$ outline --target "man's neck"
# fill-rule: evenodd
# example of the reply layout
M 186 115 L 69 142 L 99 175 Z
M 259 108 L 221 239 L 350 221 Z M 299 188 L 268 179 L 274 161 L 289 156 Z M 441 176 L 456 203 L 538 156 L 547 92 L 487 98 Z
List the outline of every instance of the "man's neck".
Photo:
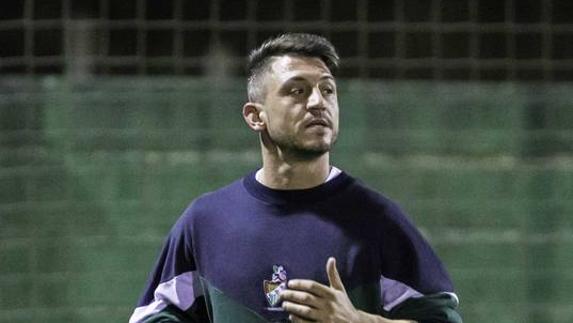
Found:
M 317 186 L 325 182 L 330 172 L 329 153 L 326 153 L 321 156 L 311 160 L 302 160 L 291 161 L 282 159 L 275 156 L 271 156 L 263 154 L 263 166 L 258 179 L 263 185 L 275 189 L 282 189 L 286 190 L 293 189 L 305 189 Z

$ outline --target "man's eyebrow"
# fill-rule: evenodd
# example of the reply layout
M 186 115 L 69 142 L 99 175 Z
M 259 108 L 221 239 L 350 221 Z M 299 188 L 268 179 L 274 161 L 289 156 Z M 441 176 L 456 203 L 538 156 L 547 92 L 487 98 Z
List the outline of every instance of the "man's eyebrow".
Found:
M 305 81 L 308 79 L 302 76 L 293 76 L 285 81 L 285 83 L 295 82 L 300 81 Z M 328 79 L 333 81 L 335 80 L 333 76 L 329 74 L 324 74 L 326 75 L 321 76 L 319 80 L 323 80 Z
M 332 75 L 328 74 L 323 75 L 320 79 L 321 80 L 325 79 L 329 79 L 333 81 L 335 81 L 335 79 Z
M 301 81 L 306 81 L 306 78 L 305 78 L 301 76 L 294 76 L 290 78 L 285 81 L 284 83 L 296 82 Z

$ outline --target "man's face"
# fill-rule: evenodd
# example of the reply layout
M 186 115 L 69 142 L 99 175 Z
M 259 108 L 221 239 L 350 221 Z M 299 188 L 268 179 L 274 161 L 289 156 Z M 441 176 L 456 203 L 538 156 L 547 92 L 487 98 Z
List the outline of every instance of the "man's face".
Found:
M 322 60 L 315 58 L 288 55 L 279 57 L 271 62 L 270 70 L 265 77 L 265 99 L 260 117 L 266 123 L 266 130 L 271 141 L 284 151 L 301 158 L 310 158 L 317 157 L 329 151 L 335 142 L 338 134 L 338 106 L 335 80 Z

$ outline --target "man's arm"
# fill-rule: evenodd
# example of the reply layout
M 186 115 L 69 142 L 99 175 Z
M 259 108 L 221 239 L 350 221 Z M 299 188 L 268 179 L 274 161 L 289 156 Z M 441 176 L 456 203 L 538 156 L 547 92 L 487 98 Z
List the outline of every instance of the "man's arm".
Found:
M 173 305 L 169 305 L 158 312 L 144 318 L 141 322 L 144 323 L 202 323 L 209 322 L 209 315 L 206 311 L 205 297 L 200 297 L 188 311 L 184 311 Z
M 178 308 L 172 305 L 170 305 L 165 308 L 159 312 L 145 318 L 143 322 L 146 323 L 203 323 L 205 319 L 199 317 L 192 311 L 183 312 Z
M 385 312 L 384 315 L 390 318 L 401 318 L 406 317 L 416 319 L 421 323 L 439 323 L 443 322 L 454 323 L 462 323 L 462 318 L 456 309 L 458 305 L 457 297 L 451 293 L 436 293 L 438 294 L 427 295 L 420 297 L 413 297 L 406 300 L 392 309 L 390 312 Z
M 177 221 L 171 230 L 149 278 L 145 289 L 129 321 L 131 323 L 191 323 L 208 321 L 208 312 L 205 297 L 195 261 L 193 257 L 189 218 L 184 216 Z
M 405 320 L 394 320 L 375 315 L 358 310 L 354 307 L 347 294 L 336 267 L 335 258 L 329 258 L 326 267 L 327 275 L 331 286 L 327 286 L 311 280 L 292 280 L 288 282 L 288 289 L 281 293 L 281 298 L 283 301 L 283 308 L 290 313 L 291 319 L 295 323 L 316 321 L 321 322 L 344 323 L 414 323 L 417 321 Z
M 389 322 L 396 323 L 418 323 L 417 321 L 405 320 L 393 320 L 382 317 L 382 316 L 370 314 L 362 311 L 359 311 L 361 316 L 361 320 L 358 322 L 365 323 L 391 323 Z

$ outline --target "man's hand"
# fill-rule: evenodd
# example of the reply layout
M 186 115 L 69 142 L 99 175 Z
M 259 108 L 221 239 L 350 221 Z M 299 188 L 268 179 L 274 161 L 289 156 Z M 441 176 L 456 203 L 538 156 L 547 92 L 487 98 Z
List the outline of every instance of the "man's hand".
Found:
M 315 281 L 309 280 L 293 279 L 288 282 L 288 289 L 281 293 L 281 298 L 283 302 L 282 306 L 288 313 L 289 311 L 292 322 L 327 322 L 338 323 L 359 322 L 360 315 L 353 305 L 348 297 L 337 270 L 335 259 L 331 257 L 327 260 L 326 269 L 330 286 L 326 286 Z
M 327 260 L 326 269 L 330 287 L 311 280 L 294 279 L 288 282 L 288 289 L 281 292 L 281 298 L 283 301 L 282 307 L 290 314 L 291 321 L 297 323 L 312 322 L 335 323 L 371 323 L 378 322 L 382 323 L 387 322 L 413 322 L 411 321 L 399 321 L 389 320 L 382 317 L 366 313 L 355 309 L 347 294 L 336 267 L 336 260 L 332 257 Z

